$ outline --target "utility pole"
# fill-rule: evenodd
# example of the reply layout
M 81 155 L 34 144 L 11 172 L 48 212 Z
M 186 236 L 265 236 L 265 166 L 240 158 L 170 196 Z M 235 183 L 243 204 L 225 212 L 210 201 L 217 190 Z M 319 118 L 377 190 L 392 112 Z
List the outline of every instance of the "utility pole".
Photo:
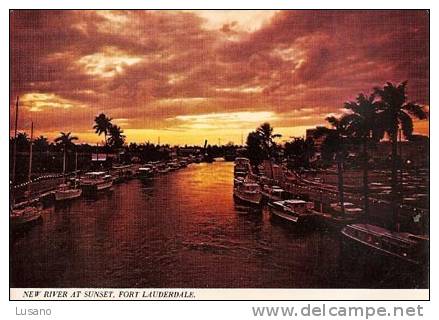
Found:
M 32 166 L 33 148 L 33 122 L 31 122 L 31 129 L 30 144 L 29 159 L 28 178 L 28 197 L 30 197 L 30 193 L 31 185 L 30 180 L 31 182 Z
M 18 110 L 19 102 L 19 98 L 17 95 L 16 102 L 15 123 L 14 136 L 13 155 L 13 168 L 12 179 L 12 183 L 13 187 L 15 185 L 16 171 L 16 164 L 17 146 L 16 148 L 17 142 L 17 133 L 18 127 L 17 129 L 18 123 Z

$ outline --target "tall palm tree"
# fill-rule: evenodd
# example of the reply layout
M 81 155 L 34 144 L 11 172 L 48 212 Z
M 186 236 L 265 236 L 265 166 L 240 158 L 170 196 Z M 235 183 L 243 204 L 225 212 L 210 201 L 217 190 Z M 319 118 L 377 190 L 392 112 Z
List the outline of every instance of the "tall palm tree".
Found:
M 322 155 L 328 159 L 333 159 L 334 155 L 337 163 L 338 187 L 339 200 L 342 214 L 344 215 L 345 212 L 344 207 L 343 171 L 344 167 L 344 158 L 346 157 L 346 153 L 348 138 L 348 132 L 344 122 L 334 116 L 330 116 L 325 119 L 333 128 L 318 127 L 314 135 L 315 138 L 325 137 L 321 145 Z
M 264 151 L 264 155 L 266 159 L 270 160 L 269 162 L 270 164 L 271 178 L 274 178 L 273 174 L 273 167 L 271 162 L 273 154 L 273 152 L 276 146 L 274 139 L 281 137 L 281 135 L 279 134 L 275 134 L 273 133 L 274 129 L 268 122 L 266 122 L 262 124 L 256 129 L 256 133 L 259 135 L 262 149 Z
M 39 137 L 34 140 L 34 146 L 37 151 L 47 151 L 48 147 L 49 147 L 49 143 L 47 138 L 41 135 Z
M 407 101 L 406 90 L 407 80 L 397 85 L 389 82 L 382 88 L 374 88 L 375 94 L 380 98 L 379 102 L 379 113 L 378 124 L 388 135 L 392 144 L 392 151 L 391 155 L 392 165 L 392 172 L 391 176 L 392 188 L 392 204 L 393 218 L 397 229 L 399 229 L 398 216 L 398 187 L 397 174 L 398 168 L 397 149 L 398 131 L 400 128 L 405 138 L 410 139 L 413 132 L 413 122 L 412 117 L 422 120 L 427 119 L 427 113 L 422 106 Z
M 104 134 L 105 142 L 105 146 L 109 145 L 108 144 L 107 137 L 109 134 L 110 129 L 112 125 L 111 120 L 113 119 L 108 117 L 103 113 L 101 113 L 94 119 L 95 123 L 96 124 L 92 127 L 99 136 L 103 133 Z
M 293 136 L 293 140 L 285 143 L 285 154 L 294 160 L 294 167 L 309 167 L 310 159 L 315 153 L 314 141 L 310 137 L 306 139 L 302 138 L 294 138 Z
M 273 134 L 274 128 L 267 122 L 266 122 L 262 124 L 256 129 L 257 134 L 260 136 L 262 145 L 267 157 L 270 158 L 272 154 L 273 148 L 275 145 L 274 139 L 281 137 L 281 135 L 279 134 Z
M 109 134 L 108 145 L 113 148 L 120 148 L 124 145 L 125 141 L 125 135 L 123 135 L 123 131 L 119 126 L 115 125 L 111 125 L 109 129 Z
M 369 159 L 368 154 L 368 147 L 371 143 L 375 143 L 382 139 L 384 132 L 381 126 L 377 125 L 377 120 L 379 109 L 379 104 L 375 99 L 375 94 L 368 96 L 364 94 L 359 94 L 355 101 L 350 101 L 345 103 L 344 108 L 349 110 L 351 113 L 343 116 L 341 120 L 346 128 L 348 134 L 353 138 L 360 141 L 359 142 L 362 146 L 362 152 L 361 157 L 363 165 L 363 182 L 364 204 L 364 209 L 366 216 L 368 216 L 369 210 L 369 203 L 368 172 L 368 163 Z
M 57 137 L 54 141 L 54 142 L 59 144 L 62 146 L 63 150 L 63 174 L 65 174 L 66 168 L 66 157 L 67 149 L 71 149 L 74 145 L 73 141 L 78 140 L 78 137 L 74 136 L 71 136 L 71 132 L 66 133 L 62 132 L 60 132 L 60 136 Z
M 249 158 L 252 165 L 256 168 L 262 162 L 263 156 L 263 151 L 261 145 L 261 138 L 260 136 L 257 132 L 253 131 L 248 134 L 246 142 L 247 157 Z

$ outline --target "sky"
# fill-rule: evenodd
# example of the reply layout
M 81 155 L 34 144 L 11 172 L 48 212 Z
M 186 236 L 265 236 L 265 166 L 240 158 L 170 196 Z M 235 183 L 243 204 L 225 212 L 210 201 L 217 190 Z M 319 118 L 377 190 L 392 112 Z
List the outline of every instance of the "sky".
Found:
M 325 116 L 341 114 L 344 102 L 354 99 L 361 92 L 370 93 L 373 87 L 382 86 L 386 81 L 397 82 L 408 80 L 408 99 L 429 108 L 429 28 L 427 12 L 422 10 L 392 11 L 341 11 L 335 10 L 303 11 L 10 11 L 10 51 L 11 55 L 10 120 L 12 131 L 15 114 L 15 99 L 19 96 L 19 130 L 29 131 L 30 121 L 34 121 L 35 135 L 43 135 L 53 139 L 60 131 L 71 132 L 83 142 L 100 143 L 104 139 L 92 130 L 94 117 L 103 112 L 124 130 L 128 142 L 145 142 L 202 145 L 205 138 L 212 144 L 233 142 L 237 144 L 261 123 L 267 121 L 287 140 L 293 136 L 303 136 L 307 128 L 325 124 Z M 428 135 L 428 122 L 415 122 L 415 132 Z

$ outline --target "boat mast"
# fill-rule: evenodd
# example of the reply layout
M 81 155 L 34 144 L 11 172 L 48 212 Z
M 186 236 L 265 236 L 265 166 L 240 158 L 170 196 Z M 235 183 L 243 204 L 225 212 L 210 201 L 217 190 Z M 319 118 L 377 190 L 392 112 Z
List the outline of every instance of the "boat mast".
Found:
M 31 182 L 32 165 L 33 149 L 33 122 L 31 122 L 31 128 L 30 143 L 29 160 L 28 178 L 28 193 L 30 197 L 30 189 L 31 185 L 30 180 Z
M 16 185 L 15 184 L 16 170 L 16 160 L 17 146 L 16 148 L 17 143 L 17 139 L 18 121 L 18 110 L 19 102 L 19 98 L 18 95 L 16 99 L 15 114 L 15 123 L 14 136 L 13 155 L 13 163 L 12 182 L 12 186 Z

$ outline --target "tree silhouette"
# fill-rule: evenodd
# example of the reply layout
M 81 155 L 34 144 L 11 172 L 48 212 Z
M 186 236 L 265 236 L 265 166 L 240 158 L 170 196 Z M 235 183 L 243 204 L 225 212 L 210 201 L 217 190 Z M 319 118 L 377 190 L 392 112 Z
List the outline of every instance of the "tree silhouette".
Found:
M 281 135 L 279 134 L 273 134 L 274 128 L 267 122 L 266 122 L 262 124 L 256 129 L 256 133 L 259 135 L 260 139 L 261 146 L 264 152 L 265 158 L 269 159 L 273 156 L 273 152 L 275 148 L 275 144 L 274 139 L 281 137 Z
M 115 125 L 111 125 L 109 129 L 109 133 L 108 144 L 111 148 L 116 148 L 114 149 L 120 148 L 124 145 L 125 141 L 125 135 L 123 135 L 123 131 L 119 126 Z
M 259 165 L 262 161 L 264 157 L 264 151 L 261 145 L 261 136 L 256 132 L 250 132 L 247 137 L 246 143 L 247 155 L 252 165 L 255 166 Z
M 108 117 L 103 113 L 102 113 L 95 117 L 95 125 L 92 127 L 99 136 L 103 133 L 104 134 L 105 142 L 105 146 L 109 145 L 108 144 L 107 137 L 109 135 L 110 129 L 112 125 L 111 121 L 112 119 Z
M 36 151 L 44 152 L 48 150 L 49 146 L 50 145 L 48 140 L 47 137 L 45 137 L 41 135 L 34 140 L 34 147 Z
M 305 139 L 301 138 L 293 138 L 293 140 L 289 142 L 285 143 L 285 155 L 294 160 L 294 167 L 309 167 L 310 158 L 315 154 L 315 150 L 314 143 L 313 139 L 309 137 L 309 138 Z
M 73 140 L 74 141 L 79 139 L 75 136 L 71 136 L 71 132 L 66 133 L 62 132 L 60 132 L 60 136 L 57 137 L 53 142 L 57 143 L 62 146 L 63 150 L 63 173 L 65 173 L 66 169 L 66 158 L 67 150 L 73 148 L 74 146 Z
M 368 148 L 371 143 L 379 142 L 383 135 L 383 131 L 382 127 L 378 125 L 377 121 L 379 109 L 379 104 L 375 99 L 375 94 L 368 96 L 364 94 L 359 94 L 355 101 L 346 102 L 344 107 L 352 113 L 342 116 L 341 122 L 346 126 L 346 129 L 350 137 L 358 141 L 362 146 L 361 156 L 363 168 L 363 183 L 364 205 L 365 214 L 368 216 L 369 210 L 369 205 L 368 170 L 368 165 L 369 159 L 368 152 Z
M 344 200 L 343 177 L 344 161 L 347 152 L 348 132 L 343 122 L 333 116 L 330 116 L 325 119 L 331 126 L 333 128 L 319 127 L 317 128 L 314 134 L 315 138 L 325 137 L 321 145 L 322 157 L 328 160 L 332 160 L 335 154 L 337 164 L 338 184 L 338 190 L 339 198 L 342 214 L 344 214 Z
M 422 120 L 427 119 L 428 115 L 422 106 L 407 101 L 406 91 L 407 81 L 395 85 L 389 82 L 382 88 L 374 88 L 374 92 L 380 99 L 378 102 L 379 113 L 378 114 L 377 125 L 381 128 L 382 132 L 386 132 L 390 139 L 392 146 L 391 160 L 392 162 L 392 172 L 391 176 L 392 188 L 392 207 L 394 222 L 399 230 L 398 215 L 398 202 L 399 194 L 398 189 L 397 172 L 398 168 L 397 149 L 398 131 L 400 128 L 405 138 L 410 139 L 413 133 L 413 122 L 412 117 Z

